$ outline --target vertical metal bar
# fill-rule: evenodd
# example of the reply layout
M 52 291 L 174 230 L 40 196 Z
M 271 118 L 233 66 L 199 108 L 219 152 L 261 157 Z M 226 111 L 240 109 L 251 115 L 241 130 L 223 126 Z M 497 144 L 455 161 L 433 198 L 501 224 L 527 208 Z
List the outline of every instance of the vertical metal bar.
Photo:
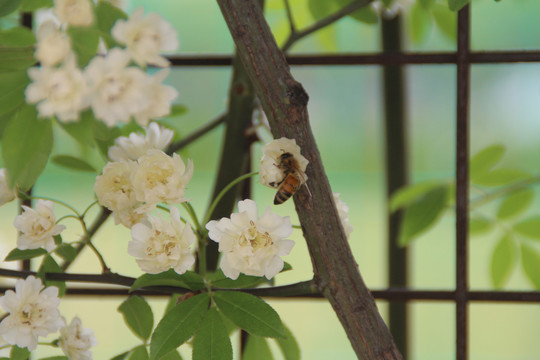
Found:
M 383 67 L 383 78 L 386 158 L 386 177 L 387 197 L 390 198 L 393 193 L 408 182 L 407 177 L 406 126 L 405 112 L 404 81 L 403 67 L 399 65 L 389 65 Z M 398 245 L 399 230 L 403 214 L 401 210 L 392 214 L 388 213 L 387 217 L 388 265 L 389 270 L 388 277 L 388 283 L 390 287 L 406 287 L 408 270 L 407 261 L 407 249 Z M 389 328 L 394 338 L 396 345 L 405 358 L 407 358 L 407 302 L 389 302 Z M 401 30 L 401 18 L 397 16 L 391 19 L 383 19 L 382 24 L 382 45 L 384 53 L 398 53 L 402 51 Z
M 468 123 L 470 68 L 469 55 L 470 25 L 469 4 L 458 12 L 457 74 L 457 104 L 456 147 L 456 359 L 461 360 L 466 360 L 468 356 L 468 317 L 467 313 L 468 291 L 467 247 L 468 227 L 468 188 L 469 128 Z

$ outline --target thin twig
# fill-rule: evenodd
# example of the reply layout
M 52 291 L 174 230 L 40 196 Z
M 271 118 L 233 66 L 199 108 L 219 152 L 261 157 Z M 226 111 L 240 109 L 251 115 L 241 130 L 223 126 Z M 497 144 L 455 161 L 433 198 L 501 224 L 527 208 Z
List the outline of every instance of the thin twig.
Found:
M 223 122 L 225 121 L 226 115 L 225 113 L 217 118 L 207 123 L 195 131 L 191 134 L 185 137 L 181 140 L 177 142 L 171 144 L 165 152 L 170 155 L 178 151 L 196 140 L 207 133 L 212 130 Z
M 291 34 L 297 33 L 296 28 L 290 5 L 289 0 L 284 0 L 284 3 L 288 20 L 289 22 L 290 30 Z
M 292 31 L 287 40 L 282 47 L 282 50 L 284 53 L 288 51 L 296 41 L 313 33 L 327 26 L 359 9 L 368 5 L 372 0 L 356 0 L 345 6 L 338 11 L 330 15 L 319 20 L 310 26 L 300 31 Z

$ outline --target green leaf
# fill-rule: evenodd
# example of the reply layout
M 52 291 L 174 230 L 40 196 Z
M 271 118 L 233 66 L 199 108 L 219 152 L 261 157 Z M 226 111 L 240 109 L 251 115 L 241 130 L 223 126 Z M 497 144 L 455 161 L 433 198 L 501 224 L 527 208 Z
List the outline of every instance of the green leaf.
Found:
M 126 352 L 125 352 L 115 356 L 116 357 L 114 357 L 109 360 L 123 360 L 129 355 L 129 351 L 128 351 Z
M 95 119 L 91 110 L 85 110 L 80 116 L 79 121 L 66 123 L 58 121 L 57 124 L 61 127 L 72 137 L 83 146 L 87 146 L 94 147 L 95 145 L 93 129 L 94 126 L 93 123 L 98 120 Z
M 413 43 L 421 43 L 425 41 L 432 27 L 432 20 L 430 15 L 428 11 L 422 6 L 418 3 L 416 1 L 410 10 L 409 24 L 409 30 L 411 38 Z
M 105 42 L 109 49 L 119 44 L 114 40 L 110 34 L 112 28 L 118 19 L 127 19 L 127 14 L 107 1 L 99 1 L 97 5 L 96 11 L 97 17 L 97 25 Z
M 253 335 L 249 335 L 246 346 L 243 356 L 243 360 L 272 360 L 274 359 L 267 341 L 264 337 Z
M 469 220 L 469 233 L 472 235 L 477 235 L 485 233 L 489 231 L 493 228 L 493 222 L 489 219 L 487 219 L 483 217 L 475 216 L 471 216 Z
M 401 208 L 409 206 L 423 197 L 428 193 L 434 189 L 445 185 L 443 182 L 438 180 L 430 180 L 414 184 L 403 187 L 398 190 L 391 196 L 390 205 L 390 211 L 393 212 Z
M 193 360 L 232 360 L 233 356 L 232 347 L 229 337 L 219 313 L 215 307 L 211 307 L 206 315 L 195 337 L 193 344 Z
M 35 11 L 41 8 L 49 8 L 53 6 L 53 0 L 22 0 L 22 5 L 21 3 L 20 11 L 26 12 L 30 12 Z
M 21 2 L 21 0 L 0 0 L 0 17 L 6 16 L 7 15 L 17 10 Z
M 522 265 L 526 275 L 533 284 L 536 289 L 540 289 L 540 256 L 537 251 L 533 248 L 525 244 L 521 244 L 521 249 Z
M 41 360 L 68 360 L 70 359 L 66 356 L 51 356 L 53 357 L 49 357 L 38 359 Z
M 15 114 L 6 127 L 1 145 L 2 151 L 3 164 L 10 176 L 9 180 L 11 188 L 16 182 L 19 186 L 20 190 L 25 191 L 32 187 L 39 176 L 44 169 L 48 159 L 49 154 L 52 148 L 53 138 L 52 125 L 50 120 L 38 119 L 35 108 L 30 106 L 22 106 Z
M 529 173 L 516 169 L 510 168 L 499 168 L 488 172 L 487 172 L 474 178 L 473 182 L 478 185 L 489 187 L 501 186 L 505 185 L 528 178 L 531 176 Z
M 69 244 L 62 244 L 56 248 L 55 252 L 60 256 L 66 261 L 72 261 L 76 258 L 77 254 L 77 250 L 72 246 Z
M 179 287 L 196 291 L 205 287 L 204 280 L 199 274 L 189 271 L 181 275 L 176 273 L 173 269 L 171 269 L 165 272 L 157 274 L 145 274 L 136 279 L 129 291 L 133 291 L 140 288 L 154 286 L 168 286 Z
M 208 310 L 210 299 L 206 292 L 190 298 L 178 304 L 172 309 L 167 314 L 158 324 L 152 336 L 150 351 L 150 356 L 151 360 L 156 360 L 161 359 L 168 353 L 187 341 L 195 333 Z
M 349 14 L 348 16 L 360 22 L 368 24 L 376 24 L 379 18 L 378 14 L 374 8 L 368 5 L 367 5 Z M 337 0 L 337 2 L 341 8 L 346 6 L 352 2 L 352 0 Z
M 86 66 L 92 58 L 96 55 L 99 43 L 100 31 L 94 27 L 69 27 L 67 32 L 70 37 L 73 51 L 77 54 L 78 65 L 82 68 Z
M 312 16 L 315 21 L 319 20 L 339 10 L 339 7 L 336 2 L 332 1 L 322 0 L 308 0 L 308 9 Z
M 435 3 L 435 0 L 419 0 L 419 4 L 424 8 L 428 10 L 432 8 L 432 7 Z
M 268 281 L 265 277 L 249 276 L 244 274 L 240 274 L 236 281 L 226 277 L 223 273 L 221 269 L 220 269 L 210 277 L 212 285 L 217 288 L 240 288 L 255 287 L 263 283 L 268 282 Z
M 10 355 L 10 360 L 25 360 L 29 359 L 30 353 L 30 352 L 26 347 L 24 348 L 20 348 L 16 345 L 12 347 Z
M 148 360 L 149 358 L 148 352 L 145 345 L 141 345 L 133 349 L 128 358 L 128 360 Z
M 517 215 L 528 209 L 531 205 L 533 201 L 535 194 L 533 190 L 529 188 L 525 188 L 514 192 L 509 194 L 503 201 L 500 205 L 497 212 L 497 218 L 502 219 L 507 219 Z
M 280 318 L 275 310 L 263 300 L 250 294 L 234 291 L 219 291 L 214 293 L 214 300 L 221 312 L 241 328 L 254 335 L 278 338 L 284 338 L 286 333 Z
M 521 235 L 531 238 L 536 239 L 540 239 L 540 216 L 535 216 L 515 224 L 512 229 Z
M 282 339 L 278 338 L 276 340 L 285 360 L 301 360 L 301 355 L 300 348 L 294 336 L 288 327 L 284 325 L 286 333 L 286 338 Z
M 510 235 L 507 234 L 500 239 L 495 248 L 492 255 L 490 267 L 491 273 L 491 278 L 493 285 L 496 289 L 502 288 L 507 281 L 513 270 L 517 262 L 515 247 L 513 240 Z
M 69 169 L 77 171 L 88 172 L 93 173 L 97 173 L 97 170 L 91 165 L 86 162 L 86 161 L 76 157 L 68 155 L 56 155 L 51 158 L 52 162 L 57 165 Z
M 115 140 L 120 134 L 120 129 L 117 127 L 109 127 L 101 121 L 96 120 L 92 122 L 93 128 L 93 136 L 98 147 L 104 158 L 108 159 L 108 151 L 109 147 L 113 145 Z
M 32 53 L 33 51 L 33 46 L 36 42 L 35 36 L 31 30 L 25 27 L 20 26 L 9 29 L 0 31 L 0 49 L 7 47 L 32 47 Z
M 448 8 L 441 4 L 435 4 L 432 9 L 432 12 L 435 22 L 444 35 L 446 35 L 449 39 L 453 40 L 457 40 L 457 14 L 447 9 Z
M 11 261 L 22 260 L 31 259 L 40 256 L 45 255 L 48 253 L 45 249 L 41 248 L 37 249 L 21 250 L 17 249 L 12 250 L 7 256 L 4 261 Z
M 417 201 L 409 206 L 406 210 L 400 230 L 399 243 L 400 246 L 406 246 L 415 238 L 435 224 L 442 214 L 448 202 L 449 186 L 441 186 L 430 191 Z
M 161 358 L 161 360 L 182 360 L 182 358 L 178 351 L 176 350 L 172 350 L 174 351 L 171 351 Z
M 15 72 L 8 72 L 0 73 L 0 115 L 3 115 L 12 112 L 21 106 L 25 102 L 24 89 L 30 81 L 25 71 L 17 71 Z
M 46 273 L 63 273 L 63 270 L 57 263 L 51 255 L 45 256 L 39 269 L 36 275 L 37 277 L 41 278 L 45 286 L 49 287 L 50 286 L 54 286 L 58 287 L 59 291 L 59 297 L 63 297 L 66 290 L 66 286 L 65 281 L 59 281 L 47 280 L 45 276 Z
M 153 326 L 153 315 L 152 310 L 146 300 L 138 296 L 130 296 L 120 305 L 118 309 L 123 315 L 125 322 L 133 332 L 136 335 L 143 340 L 147 340 L 151 334 Z
M 171 108 L 171 113 L 166 117 L 170 118 L 179 117 L 184 115 L 187 113 L 188 109 L 186 106 L 178 104 L 174 104 Z
M 470 168 L 470 177 L 473 182 L 476 177 L 484 174 L 492 170 L 493 167 L 499 163 L 504 155 L 506 150 L 504 146 L 497 144 L 491 145 L 483 149 L 476 154 L 471 158 L 469 166 Z
M 449 9 L 453 11 L 457 11 L 459 10 L 467 4 L 469 3 L 469 0 L 448 0 L 448 5 Z

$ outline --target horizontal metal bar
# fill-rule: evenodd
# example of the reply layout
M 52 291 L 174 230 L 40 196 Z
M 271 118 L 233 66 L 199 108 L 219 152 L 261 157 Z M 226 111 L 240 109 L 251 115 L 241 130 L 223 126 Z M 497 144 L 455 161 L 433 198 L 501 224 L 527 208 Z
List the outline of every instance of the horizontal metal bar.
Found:
M 418 290 L 413 290 L 392 288 L 383 290 L 373 290 L 371 292 L 375 299 L 391 301 L 436 301 L 455 302 L 456 298 L 456 291 Z M 466 295 L 468 301 L 477 302 L 505 302 L 528 303 L 540 303 L 540 291 L 468 291 Z M 137 294 L 147 296 L 169 296 L 169 294 L 163 292 L 147 290 L 137 290 L 130 293 L 127 288 L 102 288 L 80 287 L 67 288 L 66 294 L 70 296 L 127 296 L 131 294 Z M 286 298 L 304 298 L 323 299 L 322 295 L 312 294 L 304 296 L 295 296 Z M 13 288 L 1 287 L 0 294 Z
M 287 56 L 287 60 L 290 65 L 301 66 L 334 65 L 403 65 L 426 64 L 457 64 L 457 57 L 456 52 L 425 53 L 383 53 L 361 54 L 336 54 L 320 55 L 316 54 L 296 55 Z M 477 64 L 510 63 L 523 62 L 540 62 L 540 51 L 482 51 L 480 52 L 471 52 L 469 56 L 470 63 Z M 230 66 L 232 63 L 232 56 L 228 55 L 220 55 L 189 55 L 169 56 L 172 66 Z

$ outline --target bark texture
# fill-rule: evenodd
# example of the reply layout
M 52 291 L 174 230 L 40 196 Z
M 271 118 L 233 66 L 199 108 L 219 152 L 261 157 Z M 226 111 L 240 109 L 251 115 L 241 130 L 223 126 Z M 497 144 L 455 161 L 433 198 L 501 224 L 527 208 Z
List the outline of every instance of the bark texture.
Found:
M 217 0 L 235 42 L 237 50 L 269 121 L 274 138 L 284 137 L 295 139 L 301 148 L 303 154 L 310 162 L 306 172 L 311 196 L 303 186 L 294 197 L 295 205 L 309 249 L 313 265 L 315 281 L 318 288 L 330 302 L 342 324 L 359 359 L 402 359 L 385 324 L 377 310 L 374 300 L 361 277 L 351 252 L 335 207 L 332 194 L 310 126 L 307 110 L 308 95 L 303 88 L 292 76 L 284 56 L 277 45 L 263 16 L 261 8 L 256 0 Z

